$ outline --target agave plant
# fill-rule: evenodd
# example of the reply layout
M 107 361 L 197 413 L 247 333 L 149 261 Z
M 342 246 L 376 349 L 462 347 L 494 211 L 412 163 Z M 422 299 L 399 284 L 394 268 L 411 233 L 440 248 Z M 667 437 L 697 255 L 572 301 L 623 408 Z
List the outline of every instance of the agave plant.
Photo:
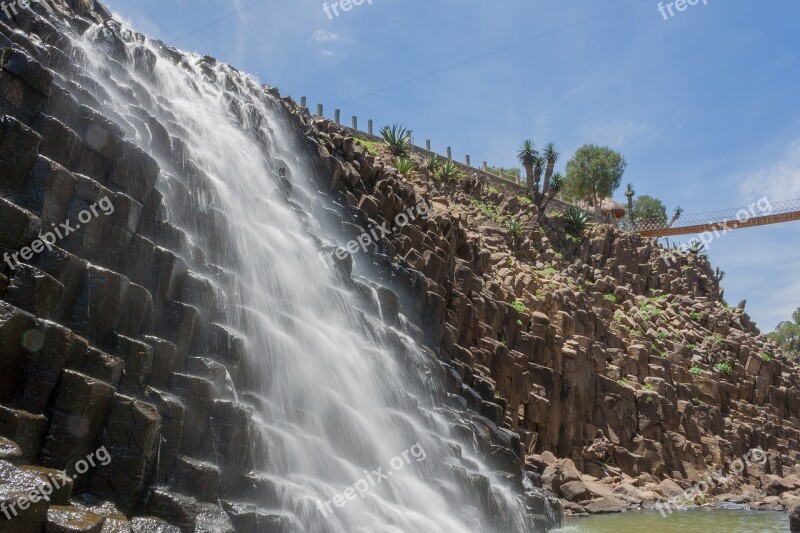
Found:
M 437 176 L 441 179 L 447 181 L 455 181 L 461 176 L 461 172 L 457 165 L 450 161 L 446 161 L 445 163 L 439 166 Z
M 406 177 L 412 172 L 417 169 L 417 166 L 410 160 L 406 158 L 398 158 L 396 162 L 396 166 L 398 173 L 405 177 Z
M 689 244 L 687 250 L 693 255 L 702 257 L 706 253 L 707 249 L 706 245 L 700 240 L 694 239 Z
M 442 163 L 442 160 L 438 156 L 434 154 L 428 160 L 426 166 L 427 170 L 431 172 L 436 173 L 436 172 Z
M 534 141 L 529 140 L 525 140 L 522 145 L 518 153 L 518 158 L 525 170 L 526 174 L 528 191 L 533 192 L 533 180 L 534 176 L 533 171 L 534 159 L 539 156 L 539 154 L 535 147 Z
M 392 154 L 396 156 L 405 158 L 409 155 L 411 142 L 410 144 L 411 131 L 400 125 L 395 124 L 391 126 L 385 126 L 381 131 L 381 136 L 387 144 Z
M 507 228 L 511 237 L 515 239 L 519 237 L 523 233 L 524 229 L 524 225 L 518 220 L 512 220 L 507 223 Z
M 568 234 L 578 236 L 583 234 L 592 224 L 590 214 L 583 210 L 574 206 L 569 208 L 565 211 L 564 216 L 565 228 Z
M 550 188 L 551 179 L 553 175 L 556 162 L 559 160 L 560 155 L 552 141 L 551 143 L 547 144 L 544 150 L 544 155 L 547 160 L 547 165 L 542 188 L 543 195 L 547 195 Z

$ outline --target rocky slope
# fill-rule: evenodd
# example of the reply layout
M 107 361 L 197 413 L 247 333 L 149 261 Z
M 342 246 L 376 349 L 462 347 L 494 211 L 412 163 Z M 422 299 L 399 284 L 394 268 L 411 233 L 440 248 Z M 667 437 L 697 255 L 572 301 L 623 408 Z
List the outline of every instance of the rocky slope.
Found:
M 417 197 L 428 200 L 434 214 L 382 238 L 380 254 L 426 275 L 425 286 L 409 288 L 431 340 L 456 373 L 464 401 L 498 425 L 518 434 L 526 467 L 566 501 L 567 510 L 575 513 L 620 511 L 678 499 L 688 505 L 683 491 L 710 479 L 709 488 L 687 498 L 696 502 L 731 501 L 759 508 L 784 509 L 799 496 L 800 372 L 755 326 L 743 309 L 722 304 L 719 283 L 707 259 L 663 249 L 657 242 L 600 225 L 578 240 L 567 236 L 557 212 L 540 227 L 536 209 L 518 187 L 478 172 L 468 172 L 456 183 L 441 182 L 425 170 L 426 160 L 414 154 L 418 169 L 406 177 L 399 176 L 387 147 L 353 140 L 359 134 L 293 108 L 329 166 L 332 184 L 371 226 L 391 225 L 396 215 Z M 508 220 L 520 220 L 526 225 L 521 237 L 508 230 Z

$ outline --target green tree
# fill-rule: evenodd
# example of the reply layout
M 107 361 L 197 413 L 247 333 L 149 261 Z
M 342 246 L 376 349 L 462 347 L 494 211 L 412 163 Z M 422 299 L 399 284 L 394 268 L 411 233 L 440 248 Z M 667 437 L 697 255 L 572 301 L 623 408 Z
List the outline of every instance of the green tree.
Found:
M 577 150 L 574 156 L 567 164 L 566 170 L 567 174 L 565 188 L 568 194 L 577 198 L 591 201 L 592 205 L 597 206 L 602 198 L 611 197 L 614 191 L 619 188 L 627 163 L 623 156 L 610 148 L 590 144 L 583 146 Z
M 782 348 L 789 355 L 795 357 L 800 357 L 800 307 L 793 313 L 791 321 L 784 321 L 779 324 L 774 332 L 766 335 Z
M 661 225 L 666 225 L 667 219 L 667 213 L 666 206 L 658 199 L 647 195 L 643 195 L 636 198 L 633 204 L 633 218 L 639 220 L 658 221 Z

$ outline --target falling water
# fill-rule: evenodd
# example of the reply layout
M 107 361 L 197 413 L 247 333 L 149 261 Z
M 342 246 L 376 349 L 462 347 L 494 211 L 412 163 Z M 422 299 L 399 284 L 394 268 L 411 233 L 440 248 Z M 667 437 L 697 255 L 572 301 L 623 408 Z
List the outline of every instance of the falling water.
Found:
M 344 242 L 337 228 L 337 206 L 318 188 L 314 162 L 282 109 L 276 95 L 252 78 L 211 59 L 175 52 L 114 24 L 93 28 L 74 41 L 82 68 L 97 85 L 86 88 L 106 106 L 101 112 L 125 129 L 128 138 L 158 161 L 162 170 L 157 185 L 167 207 L 161 218 L 190 236 L 183 253 L 194 274 L 215 288 L 225 305 L 210 312 L 234 334 L 246 340 L 249 375 L 236 378 L 249 389 L 238 391 L 240 400 L 254 405 L 256 434 L 250 479 L 257 488 L 259 506 L 281 515 L 298 531 L 329 532 L 501 532 L 542 531 L 542 516 L 537 520 L 505 480 L 491 473 L 474 454 L 476 443 L 454 437 L 450 428 L 467 417 L 458 404 L 441 390 L 442 372 L 432 353 L 417 345 L 405 320 L 384 323 L 375 286 L 361 279 L 359 292 L 328 259 L 327 245 Z M 355 486 L 360 492 L 342 507 L 325 503 Z

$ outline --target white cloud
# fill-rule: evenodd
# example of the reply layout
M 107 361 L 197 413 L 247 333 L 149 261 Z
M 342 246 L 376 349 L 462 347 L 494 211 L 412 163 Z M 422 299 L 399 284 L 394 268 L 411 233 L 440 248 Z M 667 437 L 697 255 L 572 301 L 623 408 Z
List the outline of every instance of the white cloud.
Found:
M 748 198 L 766 196 L 772 201 L 790 200 L 800 198 L 800 139 L 790 142 L 783 159 L 777 162 L 769 168 L 751 173 L 740 186 L 740 191 L 744 197 Z
M 316 30 L 312 35 L 312 40 L 318 43 L 338 41 L 341 39 L 337 34 L 323 30 Z
M 652 137 L 654 133 L 648 124 L 643 122 L 637 122 L 631 119 L 626 120 L 621 119 L 613 121 L 588 124 L 581 127 L 580 133 L 585 139 L 587 143 L 607 145 L 617 148 L 623 147 L 631 141 L 638 142 L 646 138 Z

